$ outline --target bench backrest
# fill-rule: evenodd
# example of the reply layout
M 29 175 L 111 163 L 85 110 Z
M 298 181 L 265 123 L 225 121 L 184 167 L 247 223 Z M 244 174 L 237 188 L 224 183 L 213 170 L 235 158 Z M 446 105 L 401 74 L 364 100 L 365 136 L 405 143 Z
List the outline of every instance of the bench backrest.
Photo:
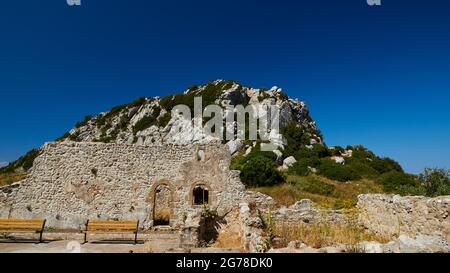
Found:
M 36 220 L 16 219 L 0 219 L 0 230 L 30 230 L 39 231 L 43 229 L 45 224 L 45 220 Z
M 109 230 L 114 231 L 137 231 L 138 227 L 138 221 L 136 220 L 119 221 L 107 220 L 89 220 L 87 223 L 87 231 L 101 231 L 99 230 L 105 231 Z

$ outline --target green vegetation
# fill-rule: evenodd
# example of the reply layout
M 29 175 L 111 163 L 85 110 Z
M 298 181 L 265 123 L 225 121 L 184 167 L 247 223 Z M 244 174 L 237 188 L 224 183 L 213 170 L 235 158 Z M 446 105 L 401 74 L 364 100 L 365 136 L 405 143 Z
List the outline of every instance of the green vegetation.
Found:
M 394 193 L 404 195 L 423 195 L 431 197 L 450 194 L 450 171 L 448 170 L 435 168 L 435 169 L 427 168 L 418 176 L 392 171 L 384 174 L 379 177 L 378 181 L 383 187 L 386 192 Z
M 281 128 L 281 133 L 286 139 L 288 144 L 283 152 L 284 157 L 294 156 L 298 160 L 299 158 L 303 158 L 303 156 L 311 157 L 315 153 L 319 158 L 328 155 L 326 154 L 322 154 L 320 153 L 329 151 L 322 145 L 315 145 L 314 148 L 318 150 L 313 151 L 309 151 L 305 146 L 310 144 L 310 139 L 315 135 L 320 135 L 319 131 L 310 128 L 306 128 L 302 125 L 300 125 L 293 123 L 291 123 Z
M 167 112 L 159 118 L 157 123 L 158 127 L 166 127 L 169 122 L 171 119 L 171 113 L 169 112 Z
M 223 87 L 230 83 L 225 81 L 218 84 L 217 85 L 211 82 L 206 85 L 202 90 L 198 86 L 194 86 L 188 89 L 190 91 L 185 94 L 180 93 L 173 95 L 169 95 L 161 99 L 160 104 L 163 107 L 169 112 L 177 105 L 185 105 L 190 108 L 192 113 L 194 109 L 194 97 L 202 97 L 202 106 L 203 108 L 214 103 L 220 96 L 225 88 Z
M 24 171 L 28 171 L 32 166 L 35 159 L 40 155 L 41 151 L 38 149 L 33 149 L 23 156 L 14 162 L 10 163 L 7 167 L 0 168 L 0 173 L 10 173 L 14 172 L 18 169 L 22 168 Z
M 235 157 L 233 159 L 231 163 L 231 169 L 239 170 L 241 171 L 240 176 L 242 181 L 245 185 L 253 187 L 260 186 L 268 186 L 277 184 L 283 182 L 284 178 L 282 174 L 277 170 L 277 166 L 275 163 L 276 157 L 273 152 L 262 152 L 260 149 L 260 143 L 252 149 L 251 153 L 244 157 L 244 151 L 241 151 L 241 153 Z
M 336 180 L 342 182 L 356 180 L 363 178 L 355 172 L 354 172 L 352 168 L 351 168 L 346 165 L 339 164 L 332 160 L 327 158 L 324 158 L 320 160 L 320 164 L 318 167 L 319 174 L 320 174 L 330 179 Z
M 433 196 L 450 195 L 450 170 L 441 169 L 437 168 L 431 169 L 433 168 L 426 168 L 423 173 L 419 175 L 419 180 L 426 193 L 427 196 Z
M 310 175 L 312 176 L 303 177 L 295 176 L 289 176 L 287 180 L 287 182 L 298 187 L 300 190 L 314 194 L 327 195 L 332 195 L 336 188 L 333 184 L 325 182 L 318 177 L 314 175 Z
M 424 194 L 423 190 L 417 177 L 413 175 L 394 171 L 382 174 L 378 179 L 378 182 L 382 185 L 385 192 L 391 193 L 395 193 L 403 195 L 418 195 L 416 194 L 422 195 Z
M 75 127 L 78 128 L 82 127 L 88 124 L 89 121 L 92 120 L 92 116 L 85 116 L 83 120 L 83 121 L 76 123 Z
M 262 156 L 255 156 L 246 161 L 242 167 L 240 176 L 243 183 L 249 186 L 269 186 L 277 184 L 283 182 L 284 178 L 280 172 L 276 168 L 274 162 L 267 158 Z
M 133 133 L 135 134 L 140 131 L 142 131 L 152 126 L 157 124 L 157 118 L 159 117 L 161 109 L 159 108 L 155 108 L 151 114 L 142 118 L 142 119 L 137 122 L 133 128 Z
M 262 89 L 261 89 L 258 97 L 258 101 L 261 102 L 265 100 L 266 99 L 270 98 L 270 96 L 266 91 L 268 90 L 264 88 Z
M 338 209 L 345 208 L 353 208 L 356 204 L 358 195 L 368 193 L 383 193 L 383 187 L 374 181 L 364 179 L 348 183 L 343 183 L 325 178 L 318 175 L 311 174 L 307 176 L 288 175 L 286 179 L 287 183 L 282 183 L 272 186 L 250 188 L 251 191 L 257 191 L 268 195 L 274 198 L 278 205 L 289 206 L 302 199 L 310 199 L 321 207 Z

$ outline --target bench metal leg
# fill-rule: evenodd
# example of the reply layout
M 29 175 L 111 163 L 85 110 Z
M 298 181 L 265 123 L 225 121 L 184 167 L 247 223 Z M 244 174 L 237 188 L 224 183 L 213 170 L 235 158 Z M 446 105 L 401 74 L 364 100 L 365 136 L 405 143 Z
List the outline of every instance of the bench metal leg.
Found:
M 135 239 L 134 244 L 136 245 L 138 241 L 137 240 L 138 232 L 136 232 L 135 235 Z
M 43 230 L 40 231 L 39 239 L 39 243 L 40 243 L 44 242 L 42 241 L 43 235 Z
M 84 235 L 84 240 L 83 244 L 86 244 L 88 242 L 87 239 L 87 232 L 85 232 Z

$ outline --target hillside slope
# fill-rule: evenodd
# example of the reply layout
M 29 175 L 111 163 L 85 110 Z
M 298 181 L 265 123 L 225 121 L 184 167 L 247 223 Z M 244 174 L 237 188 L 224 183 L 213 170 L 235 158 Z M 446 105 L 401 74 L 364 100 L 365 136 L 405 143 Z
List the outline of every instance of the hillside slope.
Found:
M 184 92 L 162 97 L 147 98 L 143 97 L 130 103 L 114 107 L 110 110 L 93 117 L 87 116 L 72 129 L 56 141 L 64 141 L 118 143 L 134 145 L 156 145 L 164 143 L 181 144 L 196 143 L 200 144 L 218 140 L 191 125 L 194 119 L 187 120 L 180 116 L 172 114 L 172 110 L 176 105 L 185 104 L 193 111 L 195 97 L 203 97 L 202 107 L 214 104 L 219 105 L 224 111 L 222 119 L 225 120 L 226 106 L 251 105 L 260 108 L 264 106 L 276 104 L 280 110 L 280 131 L 282 139 L 277 139 L 278 150 L 263 153 L 260 148 L 262 141 L 237 140 L 237 125 L 229 126 L 226 130 L 236 136 L 234 140 L 221 142 L 229 148 L 233 158 L 231 168 L 241 171 L 241 179 L 247 186 L 254 187 L 270 186 L 288 181 L 287 176 L 306 176 L 314 174 L 339 182 L 358 181 L 362 179 L 377 180 L 381 177 L 388 181 L 387 190 L 409 193 L 418 185 L 417 179 L 404 173 L 400 165 L 392 159 L 379 157 L 362 146 L 327 147 L 320 131 L 311 116 L 305 103 L 297 99 L 289 98 L 278 86 L 270 89 L 248 87 L 234 81 L 216 80 L 205 84 L 191 87 Z M 0 184 L 9 184 L 22 178 L 40 152 L 37 148 L 5 167 L 0 168 Z

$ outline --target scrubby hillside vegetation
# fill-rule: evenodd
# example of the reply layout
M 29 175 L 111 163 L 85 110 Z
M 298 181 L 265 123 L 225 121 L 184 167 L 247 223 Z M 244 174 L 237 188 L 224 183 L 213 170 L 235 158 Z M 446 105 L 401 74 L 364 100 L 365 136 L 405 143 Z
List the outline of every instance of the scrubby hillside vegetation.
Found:
M 220 105 L 224 110 L 227 106 L 248 105 L 262 106 L 276 103 L 280 108 L 280 128 L 283 140 L 278 150 L 271 152 L 261 152 L 261 142 L 236 139 L 222 143 L 228 146 L 233 157 L 231 168 L 241 171 L 241 179 L 249 188 L 271 195 L 281 204 L 289 205 L 302 198 L 308 198 L 326 207 L 340 208 L 354 206 L 357 195 L 363 193 L 392 193 L 404 195 L 422 195 L 433 196 L 450 194 L 449 170 L 427 169 L 420 175 L 407 174 L 394 159 L 380 157 L 361 145 L 342 147 L 329 147 L 325 144 L 323 136 L 313 120 L 305 103 L 296 99 L 291 99 L 278 87 L 257 89 L 243 85 L 235 81 L 216 80 L 203 85 L 196 85 L 189 88 L 184 92 L 166 96 L 162 98 L 139 98 L 130 103 L 114 107 L 110 110 L 94 116 L 87 116 L 56 141 L 78 141 L 148 145 L 164 143 L 186 144 L 191 143 L 206 143 L 214 140 L 211 136 L 191 129 L 186 124 L 192 122 L 172 115 L 171 111 L 175 105 L 184 104 L 193 110 L 195 97 L 203 97 L 203 107 L 212 104 Z M 34 160 L 40 154 L 37 148 L 0 170 L 0 185 L 8 184 L 24 179 Z M 226 129 L 236 136 L 237 132 L 234 127 Z

